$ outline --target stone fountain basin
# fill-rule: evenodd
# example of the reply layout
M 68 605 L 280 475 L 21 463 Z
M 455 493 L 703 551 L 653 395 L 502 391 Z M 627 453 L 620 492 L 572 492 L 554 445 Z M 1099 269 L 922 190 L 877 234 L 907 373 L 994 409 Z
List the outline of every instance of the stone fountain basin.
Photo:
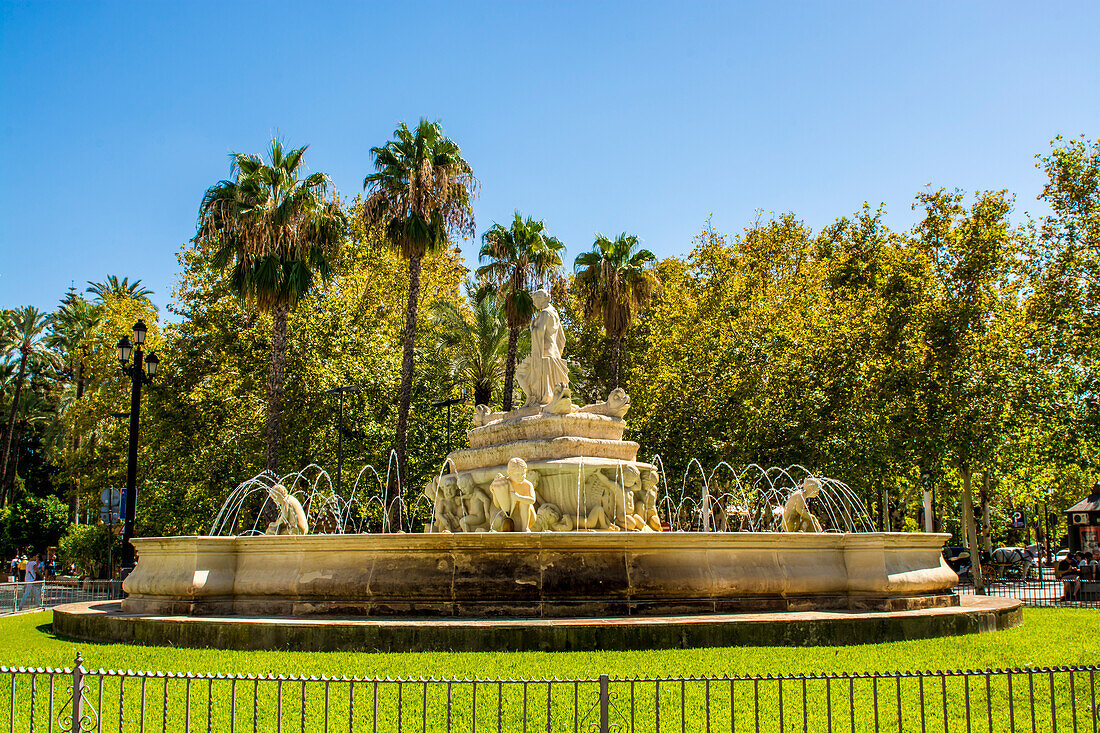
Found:
M 569 532 L 561 533 L 383 534 L 289 536 L 134 538 L 140 562 L 124 584 L 123 612 L 165 615 L 328 616 L 445 616 L 586 617 L 799 610 L 901 610 L 958 605 L 952 590 L 958 578 L 941 559 L 947 534 L 889 533 L 850 534 Z

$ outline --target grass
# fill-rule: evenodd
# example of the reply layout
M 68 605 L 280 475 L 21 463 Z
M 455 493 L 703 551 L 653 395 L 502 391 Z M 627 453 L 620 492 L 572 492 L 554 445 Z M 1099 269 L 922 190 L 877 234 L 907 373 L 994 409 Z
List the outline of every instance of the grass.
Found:
M 1100 612 L 1086 609 L 1025 609 L 1023 626 L 996 633 L 934 639 L 832 647 L 748 647 L 647 651 L 428 653 L 368 653 L 248 652 L 80 642 L 56 636 L 50 630 L 51 612 L 22 615 L 0 619 L 0 666 L 69 667 L 79 650 L 87 667 L 171 672 L 309 675 L 462 679 L 476 676 L 483 679 L 592 678 L 604 673 L 613 677 L 712 676 L 975 669 L 1085 665 L 1100 663 Z
M 1070 666 L 1100 663 L 1100 612 L 1081 609 L 1025 609 L 1023 627 L 996 633 L 929 640 L 833 647 L 749 647 L 635 652 L 373 653 L 244 652 L 77 642 L 51 634 L 49 612 L 0 618 L 0 665 L 55 668 L 69 666 L 79 650 L 93 674 L 85 678 L 87 707 L 106 731 L 348 730 L 352 718 L 355 730 L 558 731 L 586 730 L 595 719 L 597 684 L 452 684 L 252 681 L 98 676 L 97 669 L 373 678 L 589 679 L 605 673 L 614 678 L 775 675 Z M 1095 672 L 1051 674 L 821 680 L 709 682 L 612 682 L 612 722 L 632 731 L 741 730 L 923 730 L 1012 730 L 1088 729 L 1095 716 Z M 64 712 L 68 676 L 40 675 L 0 678 L 0 730 L 31 730 Z

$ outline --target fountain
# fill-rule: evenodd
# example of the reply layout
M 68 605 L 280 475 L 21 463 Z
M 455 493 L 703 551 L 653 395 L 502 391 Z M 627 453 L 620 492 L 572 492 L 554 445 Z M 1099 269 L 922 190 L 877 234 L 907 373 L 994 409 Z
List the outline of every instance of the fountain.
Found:
M 118 640 L 167 639 L 170 643 L 248 648 L 548 648 L 635 648 L 742 643 L 811 643 L 925 636 L 998 628 L 1020 622 L 1019 604 L 1001 599 L 982 599 L 962 608 L 952 590 L 958 579 L 939 554 L 948 535 L 875 532 L 867 513 L 847 485 L 798 467 L 735 470 L 723 463 L 707 474 L 697 460 L 688 466 L 678 497 L 670 493 L 660 458 L 638 461 L 638 443 L 623 439 L 630 399 L 618 388 L 601 403 L 579 406 L 572 402 L 562 351 L 565 336 L 547 293 L 538 291 L 531 352 L 516 371 L 526 404 L 505 414 L 478 405 L 467 449 L 453 451 L 413 505 L 395 507 L 400 526 L 391 526 L 379 499 L 360 489 L 360 479 L 383 486 L 379 472 L 365 467 L 347 497 L 340 497 L 319 466 L 285 477 L 260 476 L 236 487 L 213 522 L 209 536 L 134 539 L 140 560 L 124 586 L 128 598 L 110 608 L 58 609 L 54 630 L 75 637 Z M 702 480 L 697 500 L 688 489 L 691 471 Z M 380 520 L 382 533 L 362 532 Z

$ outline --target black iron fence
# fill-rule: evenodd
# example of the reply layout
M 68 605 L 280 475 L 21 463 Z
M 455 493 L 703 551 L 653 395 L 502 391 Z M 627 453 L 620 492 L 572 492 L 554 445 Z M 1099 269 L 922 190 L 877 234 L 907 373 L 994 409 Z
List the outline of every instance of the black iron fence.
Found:
M 1099 667 L 827 675 L 612 679 L 608 676 L 579 680 L 455 680 L 330 678 L 85 670 L 78 656 L 75 668 L 53 669 L 0 668 L 0 702 L 0 731 L 142 731 L 302 731 L 421 731 L 574 731 L 624 732 L 715 731 L 837 731 L 944 731 L 1097 732 L 1096 686 Z
M 117 580 L 102 580 L 44 581 L 0 583 L 0 615 L 13 613 L 22 610 L 31 610 L 47 608 L 65 604 L 90 601 L 119 599 L 123 597 L 122 582 Z
M 1055 579 L 1050 571 L 1045 569 L 1042 579 L 1035 577 L 1028 579 L 998 579 L 985 582 L 984 594 L 1019 599 L 1027 606 L 1042 607 L 1100 608 L 1100 581 L 1080 580 L 1073 578 L 1062 580 Z M 973 583 L 969 578 L 963 577 L 955 590 L 958 595 L 972 595 L 976 593 Z

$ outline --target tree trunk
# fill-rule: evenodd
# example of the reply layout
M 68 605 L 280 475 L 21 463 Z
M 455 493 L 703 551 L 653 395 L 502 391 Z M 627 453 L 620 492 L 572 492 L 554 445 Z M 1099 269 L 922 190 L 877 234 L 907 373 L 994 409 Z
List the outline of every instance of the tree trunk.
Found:
M 502 398 L 502 410 L 506 412 L 510 411 L 512 407 L 514 387 L 515 363 L 518 340 L 520 332 L 520 328 L 510 328 L 509 331 L 504 388 Z
M 410 278 L 403 351 L 401 384 L 399 395 L 399 409 L 396 433 L 396 449 L 398 483 L 395 496 L 394 486 L 387 484 L 385 497 L 391 531 L 400 530 L 401 515 L 399 503 L 395 500 L 405 488 L 407 477 L 407 436 L 413 374 L 415 341 L 422 258 L 418 255 L 409 260 L 409 274 Z
M 992 554 L 991 527 L 990 502 L 990 493 L 991 483 L 989 471 L 984 471 L 982 476 L 983 480 L 983 484 L 980 493 L 980 498 L 982 510 L 982 541 L 985 552 Z
M 971 484 L 971 471 L 965 467 L 959 467 L 959 473 L 963 483 L 962 510 L 962 516 L 964 543 L 967 547 L 971 557 L 971 569 L 974 586 L 977 594 L 984 594 L 984 584 L 981 572 L 980 551 L 973 512 L 973 504 Z
M 14 434 L 12 456 L 10 462 L 10 470 L 11 478 L 10 487 L 12 491 L 12 500 L 15 501 L 14 490 L 15 479 L 18 477 L 18 470 L 20 454 L 20 444 L 25 433 L 27 424 L 25 420 L 16 423 Z
M 273 312 L 273 319 L 270 368 L 267 386 L 267 426 L 265 464 L 266 470 L 278 475 L 281 407 L 281 394 L 283 386 L 286 360 L 287 336 L 287 323 L 288 305 L 283 303 L 276 306 Z
M 6 507 L 9 499 L 9 482 L 6 480 L 18 405 L 25 376 L 26 355 L 24 351 L 21 356 L 19 370 L 17 376 L 8 423 L 3 455 L 0 461 L 0 483 L 3 487 L 2 496 L 0 507 Z
M 622 333 L 612 335 L 611 346 L 612 378 L 611 376 L 610 391 L 619 387 L 621 349 Z

